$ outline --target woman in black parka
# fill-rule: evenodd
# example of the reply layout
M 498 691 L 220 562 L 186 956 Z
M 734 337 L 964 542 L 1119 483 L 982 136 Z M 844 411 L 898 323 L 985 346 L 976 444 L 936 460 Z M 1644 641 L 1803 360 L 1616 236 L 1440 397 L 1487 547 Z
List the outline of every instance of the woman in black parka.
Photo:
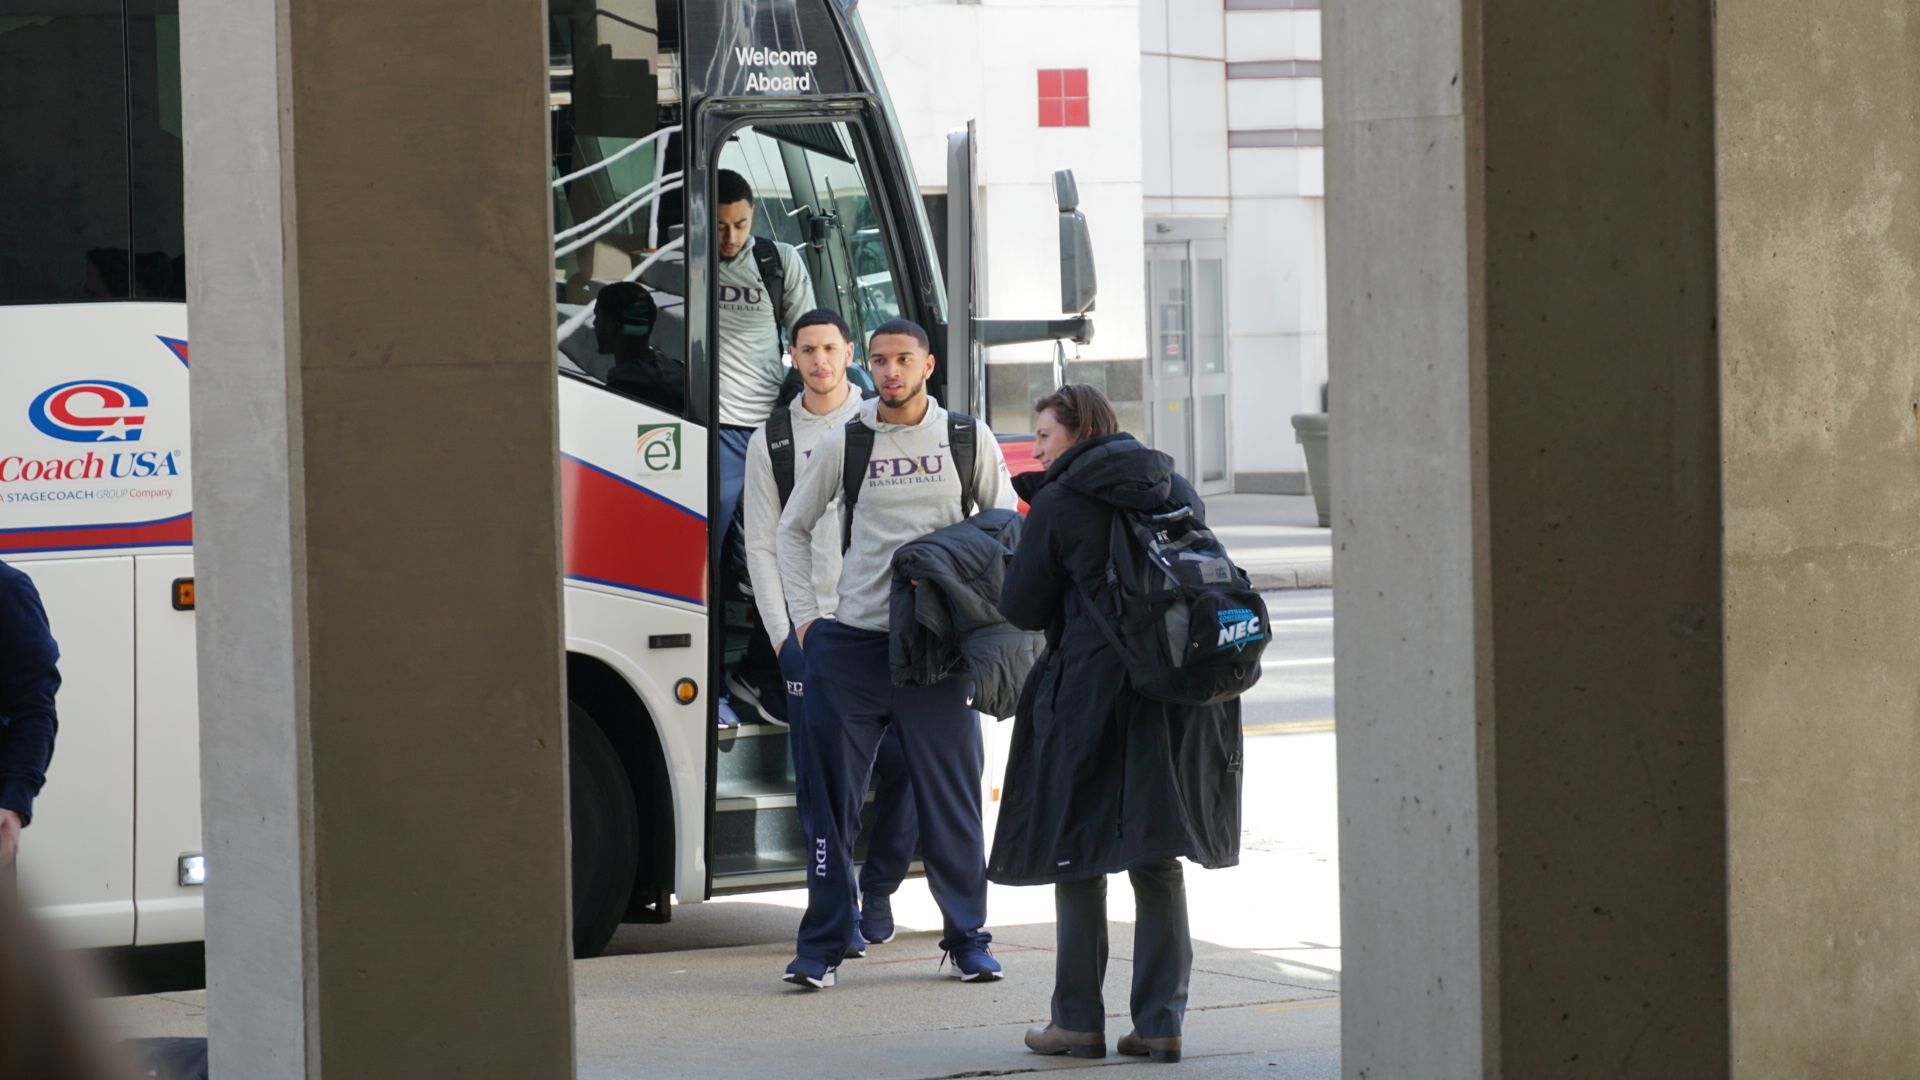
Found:
M 1236 864 L 1239 850 L 1241 738 L 1238 701 L 1195 709 L 1142 699 L 1127 684 L 1126 667 L 1086 609 L 1107 569 L 1115 507 L 1152 510 L 1185 504 L 1204 520 L 1204 507 L 1189 482 L 1174 473 L 1172 459 L 1119 430 L 1111 405 L 1096 388 L 1077 384 L 1037 401 L 1035 457 L 1049 467 L 1013 478 L 1015 487 L 1030 506 L 1029 519 L 1006 576 L 1000 610 L 1019 628 L 1046 631 L 1047 651 L 1027 680 L 1015 724 L 988 878 L 1006 885 L 1056 884 L 1058 948 L 1051 1024 L 1029 1031 L 1026 1044 L 1036 1052 L 1101 1058 L 1105 1053 L 1102 987 L 1107 957 L 1106 875 L 1129 871 L 1137 908 L 1132 1012 L 1135 1031 L 1119 1041 L 1119 1051 L 1177 1062 L 1192 957 L 1180 856 L 1210 868 Z

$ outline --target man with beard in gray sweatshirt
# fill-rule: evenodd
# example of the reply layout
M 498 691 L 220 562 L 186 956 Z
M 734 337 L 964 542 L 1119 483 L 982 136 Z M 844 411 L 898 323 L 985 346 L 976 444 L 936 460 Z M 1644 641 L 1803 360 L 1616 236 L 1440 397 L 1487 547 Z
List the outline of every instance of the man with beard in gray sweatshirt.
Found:
M 891 728 L 905 752 L 930 888 L 946 923 L 941 945 L 963 981 L 990 981 L 1001 977 L 985 930 L 987 893 L 980 787 L 985 755 L 969 679 L 955 677 L 917 689 L 893 686 L 888 658 L 892 556 L 899 546 L 960 521 L 977 510 L 1017 506 L 1004 458 L 985 423 L 948 413 L 926 391 L 935 364 L 924 329 L 908 320 L 893 320 L 873 331 L 867 360 L 880 396 L 863 403 L 855 420 L 822 436 L 799 476 L 780 522 L 779 564 L 796 640 L 805 651 L 807 743 L 815 772 L 809 902 L 784 981 L 817 990 L 831 985 L 853 935 L 856 901 L 851 849 L 860 829 L 860 812 L 881 737 Z M 837 610 L 823 613 L 814 596 L 816 529 L 852 482 L 853 508 L 845 522 Z M 848 476 L 849 442 L 867 448 L 857 478 Z M 971 442 L 972 461 L 955 458 Z

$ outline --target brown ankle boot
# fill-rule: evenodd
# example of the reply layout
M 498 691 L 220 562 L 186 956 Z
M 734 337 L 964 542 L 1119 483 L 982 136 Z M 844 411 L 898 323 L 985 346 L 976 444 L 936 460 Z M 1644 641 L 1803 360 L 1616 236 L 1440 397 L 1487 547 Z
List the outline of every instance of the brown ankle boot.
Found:
M 1060 1028 L 1050 1024 L 1030 1028 L 1025 1036 L 1025 1043 L 1032 1052 L 1045 1055 L 1063 1054 L 1081 1058 L 1104 1058 L 1106 1054 L 1104 1034 L 1100 1032 L 1076 1032 Z
M 1142 1038 L 1131 1031 L 1118 1041 L 1117 1048 L 1120 1053 L 1135 1056 L 1148 1056 L 1152 1061 L 1164 1063 L 1175 1063 L 1181 1060 L 1182 1039 L 1178 1036 L 1159 1038 Z

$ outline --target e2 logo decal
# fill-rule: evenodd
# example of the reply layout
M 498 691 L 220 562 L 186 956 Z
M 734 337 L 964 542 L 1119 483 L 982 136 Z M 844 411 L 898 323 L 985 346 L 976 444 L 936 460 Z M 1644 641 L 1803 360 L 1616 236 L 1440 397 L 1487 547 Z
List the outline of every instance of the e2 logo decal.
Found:
M 677 423 L 638 425 L 636 446 L 643 470 L 650 472 L 678 471 L 681 467 L 681 425 Z

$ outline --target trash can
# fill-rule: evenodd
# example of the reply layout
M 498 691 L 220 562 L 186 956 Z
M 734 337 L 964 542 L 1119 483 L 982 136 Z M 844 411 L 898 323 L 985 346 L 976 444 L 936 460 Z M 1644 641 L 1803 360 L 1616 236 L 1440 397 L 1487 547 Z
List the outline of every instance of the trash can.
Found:
M 1302 446 L 1308 469 L 1309 486 L 1313 497 L 1320 527 L 1330 527 L 1330 509 L 1328 451 L 1328 415 L 1324 413 L 1304 413 L 1291 416 L 1297 443 Z

